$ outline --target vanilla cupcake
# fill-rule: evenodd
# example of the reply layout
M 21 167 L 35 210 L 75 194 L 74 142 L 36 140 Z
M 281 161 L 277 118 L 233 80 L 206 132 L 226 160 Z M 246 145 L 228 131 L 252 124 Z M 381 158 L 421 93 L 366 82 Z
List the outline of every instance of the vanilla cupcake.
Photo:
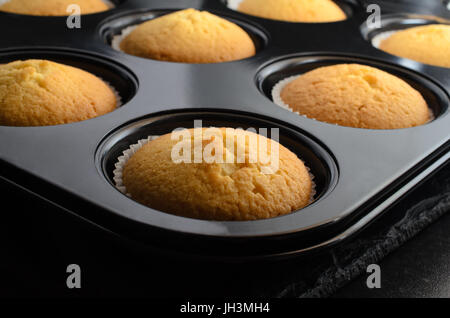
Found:
M 217 63 L 244 59 L 255 55 L 255 45 L 247 32 L 237 25 L 227 20 L 204 11 L 200 12 L 194 9 L 187 9 L 169 14 L 146 22 L 138 26 L 121 40 L 119 47 L 121 51 L 132 55 L 157 60 L 188 63 Z
M 89 73 L 77 68 L 44 60 L 28 60 L 24 61 L 17 61 L 7 64 L 0 64 L 0 125 L 7 126 L 42 126 L 64 124 L 81 121 L 99 116 L 112 111 L 118 106 L 118 99 L 115 92 L 104 81 Z
M 250 132 L 229 128 L 215 128 L 214 138 L 206 134 L 206 129 L 198 128 L 187 130 L 191 136 L 181 141 L 168 134 L 148 142 L 138 150 L 124 163 L 123 170 L 115 173 L 121 177 L 124 190 L 131 198 L 153 209 L 185 217 L 208 220 L 220 220 L 235 221 L 265 219 L 287 214 L 307 206 L 311 201 L 314 189 L 314 185 L 308 170 L 300 159 L 293 153 L 275 141 Z M 204 159 L 199 161 L 194 161 L 194 135 L 198 133 L 202 152 L 213 144 L 219 157 L 224 157 L 222 162 Z M 272 143 L 276 143 L 278 151 L 271 164 L 263 163 L 258 147 L 263 141 L 267 142 L 268 156 L 274 155 Z M 180 142 L 183 147 L 188 147 L 187 157 L 193 160 L 181 162 L 174 160 L 173 154 Z M 243 160 L 237 161 L 240 152 L 245 155 Z M 251 139 L 258 141 L 252 145 Z M 276 159 L 277 167 L 273 164 Z
M 388 53 L 420 62 L 426 64 L 450 68 L 450 25 L 438 24 L 407 28 L 409 29 L 396 32 L 380 43 L 379 48 L 380 49 Z
M 306 22 L 310 23 L 327 22 L 332 22 L 341 21 L 347 19 L 346 15 L 338 5 L 331 0 L 243 0 L 238 7 L 238 11 L 251 15 L 269 19 L 291 22 Z
M 8 0 L 4 0 L 0 2 L 0 11 L 19 14 L 42 16 L 66 16 L 70 14 L 66 11 L 70 5 L 78 5 L 81 10 L 81 14 L 85 14 L 96 13 L 108 10 L 111 7 L 106 3 L 110 3 L 102 0 Z
M 294 79 L 288 80 L 287 84 L 282 82 L 273 90 L 273 97 L 275 102 L 311 119 L 349 127 L 373 129 L 395 129 L 412 127 L 422 125 L 428 122 L 432 119 L 431 111 L 421 94 L 403 80 L 382 70 L 364 65 L 354 64 L 341 64 L 317 68 Z

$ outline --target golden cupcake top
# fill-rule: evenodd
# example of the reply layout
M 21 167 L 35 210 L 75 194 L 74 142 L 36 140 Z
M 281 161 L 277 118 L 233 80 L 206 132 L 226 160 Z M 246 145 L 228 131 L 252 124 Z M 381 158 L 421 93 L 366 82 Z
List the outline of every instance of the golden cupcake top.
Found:
M 27 60 L 25 61 L 17 61 L 0 65 L 0 125 L 9 126 L 42 126 L 64 124 L 81 121 L 102 115 L 114 110 L 118 104 L 116 95 L 112 89 L 100 79 L 93 75 L 80 69 L 46 60 Z
M 126 163 L 123 169 L 123 184 L 131 198 L 147 206 L 160 211 L 186 217 L 209 220 L 248 220 L 265 219 L 287 214 L 309 205 L 313 190 L 313 185 L 310 174 L 304 164 L 295 154 L 275 141 L 251 132 L 229 128 L 197 128 L 183 131 L 177 135 L 167 134 L 147 143 L 134 154 Z
M 328 22 L 334 22 L 344 20 L 346 19 L 346 15 L 338 5 L 331 0 L 243 0 L 238 7 L 238 11 L 251 15 L 269 19 L 291 22 L 305 22 L 309 23 Z
M 19 14 L 42 16 L 66 16 L 70 14 L 66 11 L 70 5 L 78 5 L 81 10 L 81 14 L 87 14 L 105 11 L 109 9 L 108 5 L 103 0 L 10 0 L 0 6 L 0 11 Z
M 386 72 L 370 66 L 355 64 L 341 64 L 318 68 L 302 75 L 285 86 L 281 92 L 281 100 L 294 111 L 309 118 L 338 125 L 360 128 L 377 129 L 395 129 L 412 127 L 422 125 L 431 120 L 431 113 L 426 102 L 420 93 L 403 80 Z
M 379 48 L 388 53 L 420 62 L 426 64 L 450 68 L 450 25 L 438 24 L 414 27 L 396 32 L 386 39 L 381 42 Z
M 247 32 L 237 25 L 227 20 L 205 11 L 198 11 L 194 9 L 187 9 L 169 14 L 146 22 L 140 25 L 121 41 L 120 49 L 126 53 L 137 56 L 146 58 L 166 61 L 190 63 L 217 63 L 244 59 L 255 55 L 255 46 Z

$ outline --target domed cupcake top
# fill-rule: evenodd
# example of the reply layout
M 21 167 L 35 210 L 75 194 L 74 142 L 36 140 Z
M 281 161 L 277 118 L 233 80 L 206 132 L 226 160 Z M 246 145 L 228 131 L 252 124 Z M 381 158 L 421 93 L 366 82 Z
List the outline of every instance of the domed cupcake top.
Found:
M 120 44 L 120 49 L 126 53 L 137 56 L 146 58 L 166 61 L 190 63 L 217 63 L 244 59 L 255 55 L 255 46 L 247 32 L 234 23 L 205 11 L 198 11 L 194 9 L 187 9 L 169 14 L 146 22 L 140 25 L 124 38 Z
M 427 123 L 431 118 L 431 113 L 426 102 L 420 93 L 403 80 L 386 72 L 370 66 L 355 64 L 340 64 L 318 68 L 302 75 L 285 86 L 281 92 L 281 100 L 294 111 L 309 118 L 338 125 L 360 128 L 377 129 L 393 129 L 413 127 Z
M 94 75 L 80 69 L 46 60 L 27 60 L 25 61 L 17 61 L 7 64 L 0 65 L 0 125 L 11 126 L 42 126 L 64 124 L 81 121 L 99 116 L 112 111 L 119 105 L 115 92 L 105 83 Z
M 427 64 L 450 68 L 450 25 L 438 24 L 421 26 L 410 28 L 396 32 L 380 43 L 379 49 L 394 55 L 406 58 Z

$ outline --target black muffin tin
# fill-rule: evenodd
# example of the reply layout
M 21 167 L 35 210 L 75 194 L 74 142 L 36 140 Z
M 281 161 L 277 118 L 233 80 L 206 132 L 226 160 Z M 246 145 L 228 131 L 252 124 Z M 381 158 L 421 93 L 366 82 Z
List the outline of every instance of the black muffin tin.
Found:
M 20 59 L 37 58 L 48 59 L 82 68 L 99 76 L 115 87 L 122 97 L 124 105 L 112 113 L 91 120 L 65 125 L 42 127 L 0 127 L 0 172 L 1 178 L 61 207 L 61 211 L 69 212 L 116 234 L 142 242 L 149 248 L 176 255 L 241 260 L 292 256 L 320 250 L 338 243 L 356 233 L 380 215 L 389 206 L 449 160 L 450 117 L 449 113 L 450 69 L 426 65 L 387 54 L 373 47 L 369 40 L 380 30 L 368 30 L 365 22 L 368 16 L 364 1 L 337 1 L 350 17 L 344 22 L 314 24 L 281 22 L 254 17 L 231 10 L 221 0 L 158 0 L 154 1 L 128 0 L 117 2 L 117 7 L 107 12 L 82 16 L 80 29 L 67 29 L 65 17 L 38 17 L 0 13 L 1 46 L 0 64 Z M 167 133 L 178 127 L 192 127 L 195 120 L 202 120 L 204 126 L 280 128 L 280 142 L 297 154 L 309 166 L 317 184 L 317 194 L 312 205 L 288 215 L 266 220 L 242 222 L 214 222 L 190 219 L 159 212 L 138 204 L 121 193 L 113 186 L 112 173 L 117 157 L 130 145 L 147 136 Z M 272 86 L 282 78 L 306 72 L 317 67 L 337 63 L 359 63 L 374 66 L 401 77 L 422 93 L 436 117 L 432 122 L 419 127 L 395 130 L 370 130 L 341 127 L 308 119 L 277 106 L 269 99 Z M 251 35 L 258 51 L 254 57 L 239 61 L 217 64 L 188 64 L 164 62 L 134 57 L 112 49 L 108 41 L 123 27 L 173 11 L 191 7 L 210 11 L 239 24 Z M 418 1 L 380 2 L 383 15 L 383 29 L 397 29 L 413 24 L 423 24 L 435 19 L 444 24 L 450 16 L 442 1 Z

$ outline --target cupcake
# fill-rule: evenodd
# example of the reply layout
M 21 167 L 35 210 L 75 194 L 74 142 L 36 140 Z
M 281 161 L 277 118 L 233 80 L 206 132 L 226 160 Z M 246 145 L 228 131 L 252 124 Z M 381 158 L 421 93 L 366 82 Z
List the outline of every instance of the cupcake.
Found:
M 157 60 L 188 63 L 217 63 L 238 60 L 250 57 L 255 54 L 255 46 L 249 35 L 237 25 L 229 21 L 204 11 L 200 12 L 194 9 L 186 9 L 148 21 L 138 26 L 121 40 L 119 47 L 121 51 L 132 55 Z
M 251 15 L 269 19 L 291 22 L 306 22 L 310 23 L 327 22 L 332 22 L 341 21 L 346 19 L 346 15 L 337 4 L 330 0 L 243 0 L 238 6 L 238 11 Z
M 412 127 L 422 125 L 431 120 L 431 113 L 426 102 L 420 93 L 403 80 L 382 70 L 364 65 L 354 64 L 340 64 L 318 68 L 295 78 L 288 79 L 279 83 L 273 90 L 274 102 L 291 110 L 312 119 L 343 126 L 372 129 L 395 129 Z
M 265 219 L 288 214 L 304 207 L 309 204 L 314 191 L 311 176 L 302 161 L 293 153 L 276 142 L 254 133 L 232 128 L 214 128 L 214 137 L 206 134 L 206 129 L 196 128 L 187 130 L 189 136 L 180 141 L 168 134 L 148 142 L 139 149 L 126 161 L 122 161 L 123 165 L 122 171 L 115 171 L 116 175 L 120 176 L 124 191 L 133 199 L 151 208 L 164 212 L 186 217 L 207 220 L 235 221 Z M 203 154 L 208 147 L 215 149 L 219 158 L 223 158 L 222 162 L 209 160 L 204 157 L 199 161 L 195 161 L 194 152 L 195 144 L 198 140 Z M 271 165 L 263 164 L 257 147 L 267 141 L 268 157 L 275 153 L 271 146 L 278 146 L 277 152 Z M 178 153 L 180 144 L 187 149 L 186 154 L 190 162 L 174 160 L 174 152 Z M 199 136 L 194 140 L 195 133 Z M 274 165 L 275 159 L 278 166 Z M 245 154 L 241 158 L 239 154 Z
M 391 54 L 420 62 L 426 64 L 450 68 L 450 25 L 437 24 L 409 28 L 401 31 L 395 32 L 379 44 L 379 49 Z
M 17 61 L 7 64 L 0 64 L 0 125 L 9 126 L 42 126 L 64 124 L 81 121 L 99 116 L 112 111 L 118 106 L 118 100 L 114 91 L 105 82 L 93 75 L 80 69 L 44 60 L 28 60 L 24 61 Z
M 0 11 L 19 14 L 42 16 L 68 16 L 67 8 L 71 5 L 79 5 L 82 14 L 87 14 L 100 12 L 108 10 L 110 7 L 107 1 L 99 0 L 8 0 L 0 1 Z

